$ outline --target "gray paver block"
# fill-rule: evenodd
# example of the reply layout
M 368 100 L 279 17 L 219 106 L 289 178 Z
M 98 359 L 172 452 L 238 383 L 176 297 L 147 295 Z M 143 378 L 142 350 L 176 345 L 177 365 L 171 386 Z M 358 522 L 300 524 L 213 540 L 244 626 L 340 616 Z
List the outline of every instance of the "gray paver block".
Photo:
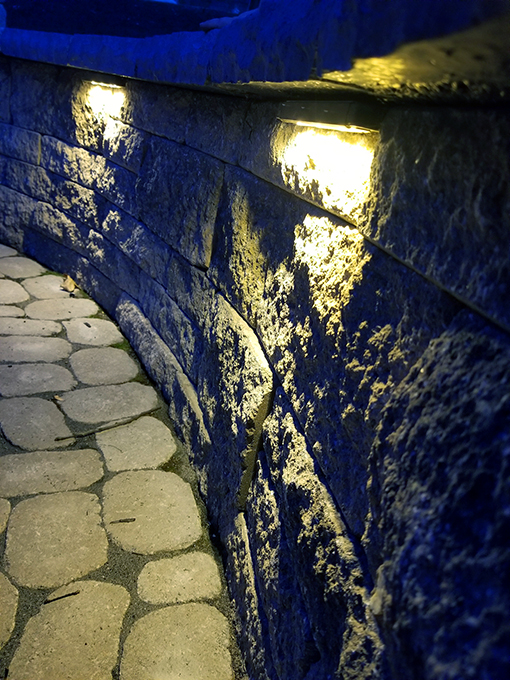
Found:
M 145 412 L 153 410 L 157 405 L 157 394 L 152 387 L 134 383 L 126 383 L 119 385 L 113 385 L 83 388 L 63 395 L 60 403 L 63 410 L 68 417 L 78 422 L 91 424 L 117 420 L 125 418 L 135 417 Z
M 113 670 L 117 662 L 120 633 L 123 619 L 130 600 L 128 592 L 120 585 L 95 581 L 78 581 L 67 585 L 52 593 L 37 615 L 30 619 L 26 626 L 21 642 L 9 666 L 9 678 L 13 680 L 111 680 Z
M 30 297 L 26 290 L 17 282 L 6 279 L 2 279 L 0 282 L 0 302 L 3 304 L 13 304 L 23 302 L 29 299 Z
M 146 554 L 183 549 L 191 545 L 201 537 L 202 531 L 198 510 L 190 485 L 174 474 L 157 470 L 144 470 L 119 473 L 105 484 L 103 490 L 103 514 L 105 525 L 110 536 L 126 550 Z
M 28 258 L 14 256 L 14 257 L 0 258 L 0 272 L 11 278 L 18 279 L 22 279 L 30 277 L 38 276 L 47 271 L 43 266 Z
M 18 252 L 14 249 L 8 246 L 1 244 L 0 245 L 0 258 L 17 256 Z
M 22 501 L 12 510 L 8 524 L 5 557 L 8 573 L 18 584 L 34 588 L 50 588 L 62 585 L 87 574 L 103 565 L 107 560 L 107 538 L 101 523 L 99 502 L 96 495 L 80 491 L 71 491 L 37 496 Z
M 101 385 L 116 384 L 130 381 L 138 375 L 138 366 L 125 351 L 109 347 L 102 347 L 79 350 L 71 355 L 70 360 L 72 369 L 77 378 L 83 383 L 91 385 Z
M 14 585 L 12 585 L 6 576 L 0 572 L 0 651 L 8 641 L 14 628 L 18 602 L 18 592 Z
M 0 320 L 0 335 L 16 335 L 39 336 L 48 336 L 57 335 L 62 329 L 62 325 L 58 322 L 46 320 L 40 320 L 21 318 L 2 317 Z
M 73 443 L 72 433 L 65 423 L 63 415 L 53 403 L 38 397 L 19 397 L 17 398 L 4 399 L 0 401 L 0 424 L 5 436 L 15 445 L 30 451 L 45 449 L 62 448 Z
M 70 296 L 68 291 L 62 289 L 63 276 L 48 275 L 23 280 L 22 285 L 31 296 L 38 299 L 50 299 L 69 298 Z
M 31 318 L 41 319 L 64 320 L 91 316 L 98 313 L 100 310 L 97 304 L 91 300 L 79 298 L 68 298 L 64 299 L 38 300 L 29 304 L 25 309 L 26 315 Z
M 0 304 L 0 317 L 21 317 L 25 316 L 24 310 L 20 308 L 13 305 L 8 305 Z
M 101 346 L 105 346 L 120 343 L 125 339 L 113 322 L 107 320 L 87 318 L 78 318 L 64 322 L 69 341 L 78 344 Z
M 26 362 L 55 362 L 67 358 L 71 352 L 72 346 L 69 342 L 61 338 L 44 337 L 34 336 L 11 336 L 1 340 L 0 346 L 0 362 L 11 362 L 15 363 Z
M 91 448 L 73 451 L 41 451 L 19 454 L 11 454 L 0 457 L 0 495 L 7 498 L 16 496 L 77 490 L 85 488 L 102 478 L 103 474 L 103 465 L 99 453 Z
M 70 390 L 77 384 L 71 372 L 62 366 L 51 364 L 11 364 L 9 365 L 0 365 L 0 395 L 7 397 L 25 396 L 45 392 L 54 392 Z
M 169 604 L 184 603 L 196 600 L 211 599 L 217 598 L 221 593 L 221 583 L 217 565 L 213 557 L 206 553 L 196 551 L 179 556 L 153 561 L 146 564 L 139 576 L 137 588 L 141 599 L 152 604 Z
M 96 434 L 96 441 L 104 456 L 108 470 L 117 471 L 150 468 L 154 469 L 166 462 L 172 457 L 176 450 L 176 442 L 169 428 L 157 419 L 149 416 L 144 416 L 132 423 Z
M 4 531 L 10 514 L 11 506 L 9 501 L 5 498 L 0 498 L 0 534 Z
M 233 673 L 229 649 L 229 627 L 226 618 L 215 608 L 206 604 L 194 603 L 167 607 L 150 613 L 136 622 L 126 640 L 121 665 L 121 680 L 186 680 L 233 680 Z

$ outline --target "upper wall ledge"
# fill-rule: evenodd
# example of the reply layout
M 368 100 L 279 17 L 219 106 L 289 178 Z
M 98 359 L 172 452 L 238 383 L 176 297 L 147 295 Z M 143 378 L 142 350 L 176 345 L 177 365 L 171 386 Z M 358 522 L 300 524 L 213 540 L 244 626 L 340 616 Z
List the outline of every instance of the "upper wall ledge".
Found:
M 9 56 L 163 83 L 199 86 L 229 83 L 304 81 L 329 73 L 350 70 L 353 58 L 375 57 L 389 53 L 400 44 L 448 34 L 510 11 L 510 0 L 422 0 L 416 3 L 405 0 L 387 0 L 384 4 L 373 0 L 293 0 L 292 4 L 281 0 L 261 0 L 259 8 L 239 16 L 226 27 L 208 32 L 182 32 L 145 38 L 133 38 L 99 35 L 72 35 L 3 28 L 0 13 L 0 52 Z

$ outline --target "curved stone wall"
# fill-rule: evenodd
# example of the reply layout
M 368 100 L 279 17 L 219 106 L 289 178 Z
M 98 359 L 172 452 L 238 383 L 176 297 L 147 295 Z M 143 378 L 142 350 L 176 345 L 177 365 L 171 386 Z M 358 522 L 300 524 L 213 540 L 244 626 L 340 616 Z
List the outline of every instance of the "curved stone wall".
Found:
M 360 145 L 376 154 L 360 191 L 336 192 L 337 171 L 324 181 L 316 174 L 315 145 L 304 160 L 308 176 L 283 148 L 296 149 L 295 130 L 275 120 L 275 105 L 133 81 L 102 84 L 100 75 L 5 58 L 0 63 L 0 239 L 56 270 L 70 274 L 116 319 L 165 396 L 197 473 L 213 531 L 221 543 L 242 646 L 252 680 L 504 678 L 509 674 L 509 464 L 510 344 L 508 332 L 508 182 L 508 110 L 400 109 L 388 111 L 381 130 Z M 337 160 L 353 176 L 355 159 L 344 146 Z

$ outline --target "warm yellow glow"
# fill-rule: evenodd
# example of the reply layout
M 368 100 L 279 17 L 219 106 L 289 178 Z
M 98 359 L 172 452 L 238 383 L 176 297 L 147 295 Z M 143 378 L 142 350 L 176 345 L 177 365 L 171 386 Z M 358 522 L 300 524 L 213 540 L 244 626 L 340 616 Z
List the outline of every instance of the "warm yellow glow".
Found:
M 355 125 L 347 125 L 339 124 L 314 122 L 297 120 L 293 120 L 282 118 L 282 122 L 291 123 L 297 126 L 302 127 L 314 128 L 315 129 L 330 130 L 353 133 L 364 134 L 369 134 L 374 131 L 372 130 Z
M 121 86 L 96 83 L 92 83 L 87 95 L 89 105 L 96 116 L 103 119 L 109 116 L 114 118 L 119 116 L 125 100 L 125 91 Z
M 294 127 L 294 133 L 287 138 L 282 150 L 276 153 L 276 160 L 280 167 L 284 183 L 292 190 L 311 199 L 327 209 L 331 209 L 354 222 L 369 193 L 370 187 L 370 175 L 377 133 L 363 133 L 323 131 L 307 128 Z

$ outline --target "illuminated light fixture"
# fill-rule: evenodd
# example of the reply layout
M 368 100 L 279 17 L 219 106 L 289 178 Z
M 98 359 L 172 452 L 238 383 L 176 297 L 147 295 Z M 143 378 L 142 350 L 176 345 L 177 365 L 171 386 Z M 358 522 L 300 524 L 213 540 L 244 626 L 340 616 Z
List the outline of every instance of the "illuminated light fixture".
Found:
M 125 92 L 123 87 L 117 84 L 109 83 L 103 83 L 90 81 L 87 96 L 89 106 L 97 117 L 103 119 L 107 117 L 118 117 L 125 102 Z
M 299 126 L 303 126 L 337 131 L 359 133 L 369 133 L 379 130 L 383 115 L 382 107 L 366 105 L 358 102 L 348 101 L 288 101 L 280 104 L 278 116 L 281 121 Z

